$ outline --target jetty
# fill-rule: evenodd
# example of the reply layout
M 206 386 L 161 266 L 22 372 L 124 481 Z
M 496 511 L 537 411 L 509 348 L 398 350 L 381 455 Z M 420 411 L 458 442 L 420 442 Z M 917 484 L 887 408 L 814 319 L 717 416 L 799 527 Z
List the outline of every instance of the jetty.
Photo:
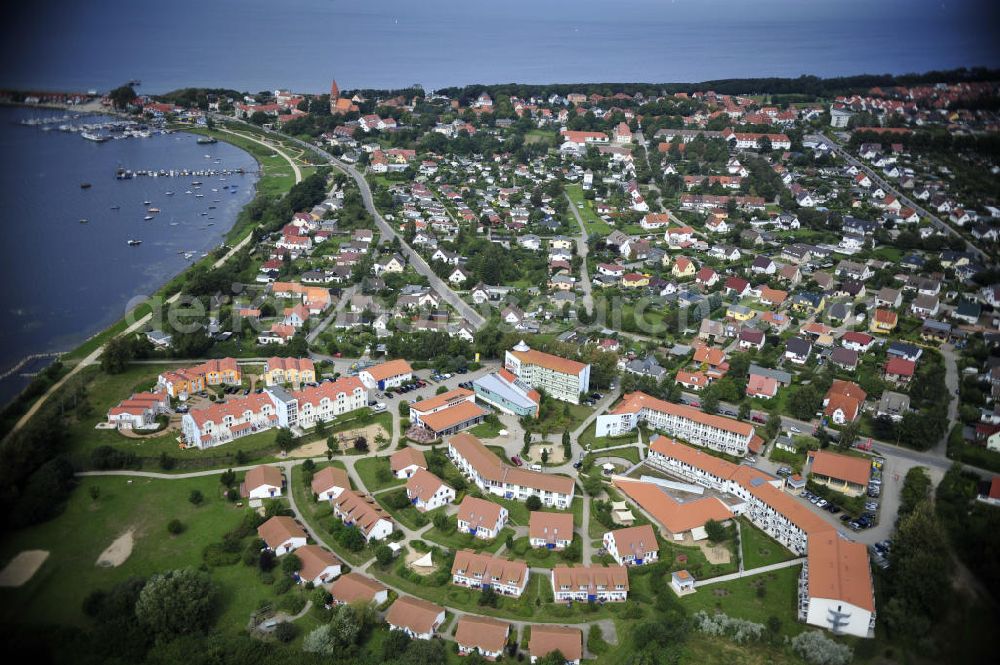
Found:
M 60 352 L 45 352 L 32 354 L 23 358 L 11 368 L 0 374 L 0 381 L 4 380 L 17 373 L 25 366 L 34 361 L 46 358 L 57 357 L 66 352 L 58 351 Z
M 158 169 L 130 169 L 118 168 L 115 173 L 116 180 L 125 180 L 140 177 L 208 177 L 256 174 L 258 172 L 241 168 L 231 169 Z

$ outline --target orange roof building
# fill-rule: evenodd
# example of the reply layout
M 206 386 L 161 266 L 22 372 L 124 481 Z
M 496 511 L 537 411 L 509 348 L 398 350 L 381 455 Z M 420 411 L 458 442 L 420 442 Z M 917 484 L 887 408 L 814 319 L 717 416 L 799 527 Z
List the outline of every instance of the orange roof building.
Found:
M 812 479 L 851 496 L 856 496 L 865 492 L 870 478 L 871 464 L 867 458 L 845 455 L 822 450 L 810 453 Z
M 733 513 L 722 501 L 715 497 L 706 497 L 684 502 L 678 501 L 656 484 L 641 481 L 615 480 L 614 484 L 665 528 L 675 540 L 682 540 L 685 534 L 690 532 L 693 540 L 701 540 L 707 537 L 703 526 L 710 520 L 724 522 L 732 519 Z
M 510 624 L 493 618 L 473 615 L 462 615 L 458 621 L 455 633 L 455 639 L 461 655 L 477 652 L 489 660 L 494 660 L 502 655 L 510 633 Z
M 753 424 L 703 412 L 695 407 L 668 402 L 638 391 L 626 395 L 620 403 L 608 413 L 597 417 L 596 436 L 619 436 L 635 429 L 641 421 L 652 428 L 686 440 L 692 443 L 705 446 L 721 452 L 741 457 L 760 447 L 763 442 L 756 434 Z
M 368 389 L 384 390 L 400 386 L 412 379 L 412 368 L 406 360 L 396 359 L 360 370 L 358 376 Z
M 348 604 L 359 602 L 380 605 L 386 602 L 388 598 L 388 588 L 376 580 L 354 572 L 343 575 L 327 588 L 332 595 L 334 604 Z
M 544 506 L 567 509 L 571 506 L 575 491 L 573 478 L 558 474 L 537 472 L 506 464 L 476 437 L 466 432 L 450 437 L 448 445 L 448 454 L 457 468 L 484 492 L 511 500 L 526 501 L 529 496 L 538 496 Z
M 583 657 L 583 633 L 579 628 L 573 627 L 540 624 L 532 626 L 528 650 L 532 660 L 539 659 L 555 651 L 560 652 L 567 662 L 577 665 Z
M 529 541 L 532 547 L 552 549 L 563 549 L 571 544 L 574 536 L 573 514 L 566 512 L 554 512 L 532 511 L 529 517 Z
M 589 392 L 590 372 L 590 365 L 532 349 L 522 341 L 505 354 L 504 367 L 520 380 L 533 388 L 543 390 L 553 398 L 576 404 L 580 404 L 580 395 Z
M 629 587 L 628 570 L 622 565 L 603 566 L 594 564 L 593 565 L 555 566 L 551 573 L 551 581 L 555 602 L 577 601 L 588 602 L 624 602 L 627 598 Z

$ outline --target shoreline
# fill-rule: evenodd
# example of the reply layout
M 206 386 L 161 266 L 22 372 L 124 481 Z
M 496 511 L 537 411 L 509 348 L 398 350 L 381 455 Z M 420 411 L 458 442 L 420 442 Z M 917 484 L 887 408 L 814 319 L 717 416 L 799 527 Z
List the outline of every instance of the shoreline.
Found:
M 175 274 L 166 275 L 166 279 L 151 293 L 147 295 L 145 301 L 126 311 L 118 318 L 80 341 L 67 351 L 51 356 L 51 360 L 38 366 L 34 376 L 23 387 L 0 404 L 0 415 L 17 402 L 35 380 L 40 376 L 56 361 L 63 362 L 64 366 L 81 362 L 103 342 L 120 333 L 148 313 L 140 311 L 156 300 L 165 301 L 178 290 L 171 285 L 204 262 L 210 267 L 216 260 L 212 254 L 222 248 L 229 248 L 238 243 L 242 238 L 228 238 L 229 234 L 236 226 L 242 213 L 259 195 L 258 184 L 263 175 L 263 165 L 256 155 L 226 138 L 226 133 L 202 127 L 215 138 L 248 155 L 256 165 L 258 176 L 251 186 L 252 196 L 235 214 L 230 225 L 220 237 L 221 244 L 209 251 L 207 256 L 187 265 Z M 77 110 L 83 115 L 111 115 L 123 118 L 136 119 L 131 115 L 108 109 L 84 109 L 77 105 L 43 105 L 3 102 L 0 106 L 11 108 L 43 108 L 48 111 L 59 110 Z M 175 123 L 167 128 L 174 132 L 181 132 L 197 137 L 205 134 L 189 130 L 200 128 L 179 126 Z M 15 367 L 25 359 L 49 352 L 35 351 L 22 358 L 17 359 L 11 367 Z M 0 368 L 0 372 L 6 371 L 10 368 Z M 249 228 L 247 232 L 252 234 L 253 229 Z

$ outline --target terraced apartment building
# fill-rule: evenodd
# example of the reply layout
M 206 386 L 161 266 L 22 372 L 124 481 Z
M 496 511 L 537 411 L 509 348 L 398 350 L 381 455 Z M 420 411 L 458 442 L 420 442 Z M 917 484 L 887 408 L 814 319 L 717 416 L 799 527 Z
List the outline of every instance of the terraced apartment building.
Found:
M 743 457 L 749 452 L 759 452 L 764 440 L 756 434 L 754 424 L 703 412 L 695 407 L 668 402 L 638 391 L 629 394 L 609 413 L 598 416 L 596 420 L 596 436 L 601 437 L 622 435 L 633 430 L 643 421 L 651 428 L 692 443 L 734 456 Z
M 504 367 L 519 380 L 533 388 L 541 390 L 555 399 L 579 405 L 581 395 L 589 392 L 590 365 L 532 349 L 522 341 L 505 354 Z

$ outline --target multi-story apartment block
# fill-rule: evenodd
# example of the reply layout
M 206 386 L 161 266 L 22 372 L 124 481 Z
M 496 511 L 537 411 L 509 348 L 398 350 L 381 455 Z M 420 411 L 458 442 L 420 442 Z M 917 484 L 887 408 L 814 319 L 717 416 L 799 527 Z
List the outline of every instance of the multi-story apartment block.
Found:
M 194 409 L 183 415 L 181 426 L 185 441 L 188 446 L 195 446 L 202 449 L 223 444 L 246 435 L 269 429 L 278 423 L 276 404 L 267 392 L 234 398 L 199 409 Z
M 573 480 L 566 476 L 536 472 L 511 466 L 505 463 L 470 433 L 462 433 L 452 437 L 448 444 L 448 455 L 457 468 L 483 491 L 503 498 L 525 501 L 531 496 L 538 496 L 544 506 L 565 509 L 571 507 L 575 489 Z
M 527 385 L 542 390 L 555 399 L 580 404 L 580 395 L 589 392 L 590 365 L 532 349 L 522 341 L 512 349 L 506 352 L 504 366 L 508 371 Z
M 635 429 L 640 422 L 644 422 L 650 427 L 694 444 L 736 456 L 742 457 L 749 451 L 758 452 L 764 441 L 755 434 L 755 427 L 750 423 L 705 413 L 696 408 L 681 404 L 674 404 L 637 391 L 626 395 L 621 403 L 608 413 L 597 417 L 596 435 L 600 437 L 622 435 Z
M 734 514 L 745 516 L 756 526 L 797 555 L 809 555 L 800 582 L 799 616 L 802 621 L 835 631 L 864 637 L 873 636 L 875 609 L 867 549 L 839 538 L 835 527 L 782 490 L 783 481 L 769 476 L 751 467 L 734 464 L 659 435 L 652 440 L 646 463 L 660 470 L 740 499 L 741 503 L 729 504 Z
M 315 386 L 308 386 L 296 391 L 288 391 L 278 386 L 270 386 L 265 392 L 271 396 L 277 408 L 278 425 L 282 427 L 312 427 L 318 420 L 329 421 L 338 416 L 367 406 L 367 391 L 361 381 L 356 377 L 345 377 L 335 381 L 322 383 Z

